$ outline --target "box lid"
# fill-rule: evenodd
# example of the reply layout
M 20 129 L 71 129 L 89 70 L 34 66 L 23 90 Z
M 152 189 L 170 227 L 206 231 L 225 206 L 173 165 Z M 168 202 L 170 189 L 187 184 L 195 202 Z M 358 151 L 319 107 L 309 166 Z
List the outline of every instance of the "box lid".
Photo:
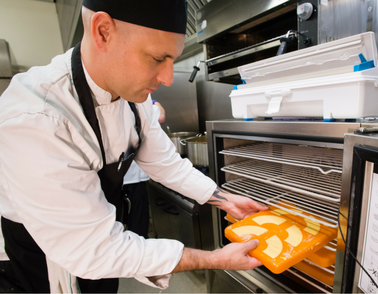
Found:
M 373 61 L 375 67 L 377 64 L 377 49 L 374 32 L 368 32 L 360 34 L 303 49 L 266 59 L 239 67 L 238 68 L 241 78 L 245 81 L 247 85 L 238 86 L 238 89 L 263 85 L 314 78 L 347 73 L 353 73 L 355 65 L 360 65 L 365 58 L 367 62 Z M 364 67 L 359 66 L 359 68 L 364 69 Z

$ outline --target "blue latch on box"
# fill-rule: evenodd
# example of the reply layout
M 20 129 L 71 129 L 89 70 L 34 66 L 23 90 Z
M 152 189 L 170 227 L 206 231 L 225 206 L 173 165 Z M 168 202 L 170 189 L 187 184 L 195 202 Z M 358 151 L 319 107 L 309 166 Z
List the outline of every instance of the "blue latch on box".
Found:
M 359 56 L 361 63 L 357 65 L 354 65 L 354 72 L 361 71 L 368 69 L 373 68 L 375 67 L 374 62 L 374 60 L 367 61 L 362 53 L 360 53 Z

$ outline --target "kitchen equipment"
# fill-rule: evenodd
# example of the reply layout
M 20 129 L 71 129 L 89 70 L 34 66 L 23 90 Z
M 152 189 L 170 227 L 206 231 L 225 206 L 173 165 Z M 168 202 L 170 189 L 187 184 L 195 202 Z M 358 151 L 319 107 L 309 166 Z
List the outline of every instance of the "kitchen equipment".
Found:
M 364 209 L 376 207 L 372 201 L 369 207 L 366 195 L 360 196 L 358 191 L 364 187 L 367 192 L 372 190 L 364 183 L 365 166 L 362 165 L 352 173 L 352 160 L 364 159 L 363 153 L 354 153 L 354 147 L 359 144 L 378 148 L 378 137 L 375 133 L 364 136 L 351 133 L 362 127 L 374 127 L 375 119 L 357 122 L 336 122 L 332 123 L 301 121 L 247 121 L 233 120 L 207 121 L 207 129 L 210 175 L 218 185 L 232 193 L 243 195 L 268 205 L 277 205 L 281 201 L 291 203 L 302 211 L 313 215 L 336 228 L 340 225 L 343 234 L 346 239 L 345 244 L 339 231 L 336 240 L 325 246 L 327 250 L 336 250 L 336 260 L 324 270 L 333 283 L 318 277 L 312 272 L 295 265 L 280 274 L 274 274 L 264 266 L 248 271 L 231 271 L 209 270 L 207 274 L 208 291 L 270 293 L 307 293 L 311 292 L 332 293 L 356 293 L 359 279 L 367 285 L 368 278 L 359 276 L 364 275 L 347 250 L 351 250 L 360 260 L 364 255 L 369 269 L 374 241 L 366 237 L 375 233 L 373 224 L 377 224 L 373 216 L 378 212 L 366 213 Z M 214 220 L 214 248 L 220 248 L 229 243 L 223 231 L 229 224 L 223 211 L 213 208 L 213 214 L 208 218 Z M 373 153 L 368 161 L 377 162 L 378 153 Z M 360 252 L 365 242 L 365 253 Z M 352 224 L 351 228 L 347 229 L 347 224 Z M 363 231 L 366 227 L 370 232 Z
M 378 188 L 378 137 L 376 133 L 364 135 L 350 133 L 345 135 L 345 147 L 344 152 L 346 169 L 345 171 L 348 181 L 343 182 L 345 185 L 342 195 L 341 219 L 346 223 L 346 218 L 350 226 L 343 230 L 346 241 L 346 245 L 349 250 L 344 255 L 345 261 L 343 266 L 343 270 L 341 292 L 349 292 L 356 293 L 362 291 L 366 293 L 374 293 L 378 292 L 378 254 L 377 245 L 371 237 L 377 237 L 374 227 L 377 223 L 375 216 L 378 212 L 377 202 Z M 365 268 L 366 272 L 361 269 L 354 261 L 352 254 L 356 256 L 357 258 Z M 349 194 L 352 195 L 350 202 L 346 201 Z M 371 278 L 376 282 L 372 283 Z
M 178 240 L 184 243 L 186 247 L 197 248 L 201 248 L 201 239 L 199 227 L 199 211 L 200 205 L 194 201 L 183 196 L 165 187 L 160 184 L 150 180 L 147 185 L 150 203 L 152 222 L 155 235 L 159 238 L 170 238 Z
M 196 11 L 196 24 L 197 42 L 204 45 L 205 76 L 207 80 L 236 84 L 241 84 L 240 76 L 237 67 L 275 56 L 289 31 L 297 32 L 297 36 L 293 35 L 289 40 L 293 43 L 287 47 L 287 52 L 290 52 L 316 45 L 325 43 L 369 31 L 378 32 L 378 23 L 374 21 L 376 17 L 378 3 L 376 1 L 344 0 L 323 1 L 313 0 L 256 0 L 252 1 L 246 0 L 217 0 L 209 3 Z
M 211 224 L 208 222 L 208 218 L 211 214 L 211 205 L 200 205 L 195 201 L 180 194 L 166 187 L 159 183 L 149 180 L 147 184 L 153 229 L 156 237 L 174 239 L 181 241 L 187 247 L 207 250 L 211 249 L 214 243 Z
M 181 140 L 180 143 L 187 146 L 187 152 L 188 158 L 192 163 L 194 166 L 199 167 L 207 167 L 208 165 L 208 157 L 207 140 L 206 136 L 201 136 L 201 134 L 198 135 L 198 136 Z
M 198 133 L 194 132 L 175 132 L 167 134 L 176 147 L 176 151 L 183 157 L 186 157 L 187 155 L 187 149 L 186 145 L 181 144 L 180 141 L 186 138 L 197 136 L 195 135 Z
M 378 104 L 374 102 L 378 91 L 378 69 L 375 65 L 377 61 L 377 49 L 374 32 L 368 32 L 300 50 L 239 67 L 239 72 L 246 85 L 241 85 L 234 88 L 230 95 L 231 98 L 233 117 L 248 120 L 260 117 L 320 117 L 326 120 L 339 119 L 349 119 L 374 116 L 378 116 Z

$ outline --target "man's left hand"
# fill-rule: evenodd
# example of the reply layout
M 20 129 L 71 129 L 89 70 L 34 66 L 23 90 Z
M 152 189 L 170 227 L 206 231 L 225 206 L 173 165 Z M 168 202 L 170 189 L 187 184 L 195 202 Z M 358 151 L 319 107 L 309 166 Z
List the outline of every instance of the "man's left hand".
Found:
M 241 220 L 262 210 L 266 210 L 269 208 L 266 206 L 258 203 L 250 198 L 230 193 L 218 187 L 217 187 L 213 194 L 210 198 L 207 203 L 211 204 L 225 211 L 230 215 L 236 219 Z

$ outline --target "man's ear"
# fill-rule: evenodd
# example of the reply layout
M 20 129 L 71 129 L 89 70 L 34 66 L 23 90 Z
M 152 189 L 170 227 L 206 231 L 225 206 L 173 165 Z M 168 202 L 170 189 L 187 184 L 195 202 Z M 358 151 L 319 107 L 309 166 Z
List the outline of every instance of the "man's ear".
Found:
M 91 21 L 91 32 L 92 38 L 97 49 L 101 51 L 106 52 L 107 50 L 107 45 L 108 45 L 113 32 L 115 31 L 115 24 L 112 18 L 107 13 L 103 12 L 97 12 L 92 16 Z

